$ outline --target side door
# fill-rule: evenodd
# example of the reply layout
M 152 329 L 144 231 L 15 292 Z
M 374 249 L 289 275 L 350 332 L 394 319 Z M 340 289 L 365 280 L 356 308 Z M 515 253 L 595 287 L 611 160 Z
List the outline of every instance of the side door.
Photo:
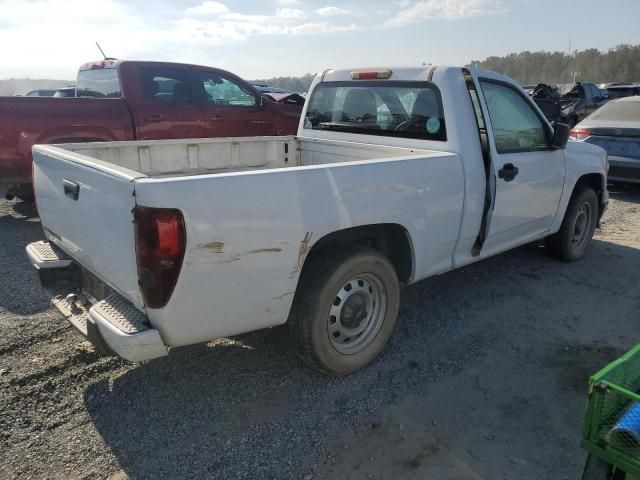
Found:
M 480 88 L 482 92 L 481 101 L 490 121 L 487 127 L 489 139 L 491 158 L 496 173 L 495 196 L 488 235 L 480 255 L 485 256 L 540 237 L 549 230 L 557 211 L 565 180 L 565 161 L 563 151 L 550 148 L 552 128 L 532 102 L 516 85 L 503 81 L 497 78 L 479 78 Z
M 131 106 L 134 114 L 138 138 L 142 140 L 184 138 L 201 138 L 206 137 L 205 125 L 203 111 L 196 103 L 187 70 L 182 68 L 151 65 L 138 67 L 138 96 Z
M 259 93 L 241 81 L 226 73 L 213 70 L 203 70 L 195 72 L 194 87 L 200 105 L 204 114 L 207 137 L 263 136 L 275 135 L 275 123 L 273 117 L 273 112 L 267 100 L 262 98 Z

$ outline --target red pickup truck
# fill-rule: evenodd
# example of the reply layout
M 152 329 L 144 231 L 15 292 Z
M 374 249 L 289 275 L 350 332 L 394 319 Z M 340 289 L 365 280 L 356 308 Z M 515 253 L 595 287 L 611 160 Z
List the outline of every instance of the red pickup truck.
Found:
M 28 198 L 32 195 L 31 176 L 31 147 L 36 144 L 188 138 L 285 135 L 295 134 L 302 108 L 299 104 L 279 102 L 258 92 L 253 86 L 229 72 L 208 67 L 174 63 L 107 60 L 84 64 L 77 73 L 77 98 L 13 97 L 0 97 L 0 196 Z

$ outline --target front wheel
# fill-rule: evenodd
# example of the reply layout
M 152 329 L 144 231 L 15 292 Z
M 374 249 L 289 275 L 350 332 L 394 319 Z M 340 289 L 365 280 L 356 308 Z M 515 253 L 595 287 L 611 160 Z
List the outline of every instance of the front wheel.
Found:
M 375 250 L 363 247 L 319 253 L 306 264 L 294 302 L 289 320 L 289 326 L 292 340 L 297 344 L 301 358 L 310 366 L 328 375 L 341 376 L 350 374 L 364 367 L 376 358 L 386 345 L 393 331 L 398 313 L 399 301 L 399 282 L 394 268 L 387 258 Z
M 590 188 L 585 188 L 574 193 L 567 208 L 560 230 L 555 234 L 545 238 L 545 245 L 552 256 L 564 261 L 575 261 L 584 255 L 592 239 L 598 221 L 598 198 L 595 192 Z

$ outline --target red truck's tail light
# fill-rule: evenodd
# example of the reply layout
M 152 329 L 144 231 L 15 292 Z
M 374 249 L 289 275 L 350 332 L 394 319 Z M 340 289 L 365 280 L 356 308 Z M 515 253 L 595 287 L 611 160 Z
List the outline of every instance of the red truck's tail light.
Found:
M 579 129 L 575 128 L 570 131 L 570 137 L 576 140 L 583 140 L 588 137 L 592 135 L 592 131 L 585 129 Z
M 135 225 L 135 241 L 138 279 L 145 306 L 149 308 L 161 308 L 165 306 L 171 297 L 179 275 L 186 247 L 186 235 L 183 216 L 180 210 L 173 209 L 142 207 L 136 207 L 134 211 Z

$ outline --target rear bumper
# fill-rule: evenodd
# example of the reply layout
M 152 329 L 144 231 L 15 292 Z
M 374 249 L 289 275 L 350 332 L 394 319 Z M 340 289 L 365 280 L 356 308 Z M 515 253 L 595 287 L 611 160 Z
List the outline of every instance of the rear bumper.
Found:
M 640 159 L 636 159 L 632 158 L 615 156 L 609 156 L 609 165 L 608 180 L 625 182 L 640 183 Z
M 52 297 L 52 304 L 65 318 L 72 325 L 103 354 L 115 354 L 128 361 L 137 362 L 165 356 L 169 353 L 157 330 L 150 327 L 146 316 L 120 295 L 114 292 L 99 301 L 87 293 L 82 291 L 78 266 L 60 250 L 47 242 L 35 242 L 26 247 L 27 254 L 33 266 L 38 270 L 43 287 Z

